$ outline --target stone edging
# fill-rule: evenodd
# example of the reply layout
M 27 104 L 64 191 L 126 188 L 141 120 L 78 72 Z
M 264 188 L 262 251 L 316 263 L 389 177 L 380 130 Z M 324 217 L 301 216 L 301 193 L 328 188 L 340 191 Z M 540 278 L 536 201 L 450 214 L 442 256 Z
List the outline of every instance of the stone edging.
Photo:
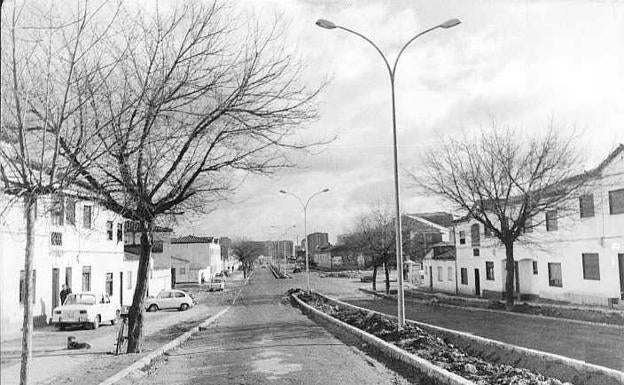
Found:
M 515 366 L 521 366 L 540 373 L 566 381 L 579 382 L 585 384 L 605 385 L 610 384 L 616 385 L 624 384 L 624 372 L 588 363 L 575 359 L 555 354 L 522 347 L 486 338 L 409 319 L 407 322 L 425 329 L 436 334 L 453 339 L 452 343 L 469 351 L 474 351 L 491 349 L 488 355 L 495 356 L 516 355 L 507 362 L 501 362 Z M 325 298 L 331 303 L 353 308 L 396 319 L 396 317 L 340 301 L 317 293 Z M 548 371 L 555 370 L 555 365 L 562 369 L 563 379 L 560 373 L 549 373 Z M 567 377 L 576 377 L 576 381 L 572 378 L 564 378 Z
M 441 303 L 435 303 L 435 306 L 460 309 L 470 311 L 496 313 L 522 317 L 535 318 L 550 320 L 554 320 L 579 324 L 587 326 L 598 326 L 619 329 L 624 329 L 624 325 L 620 325 L 594 322 L 567 318 L 522 313 L 500 310 L 483 308 L 466 305 L 466 306 Z M 396 296 L 383 293 L 372 292 L 372 290 L 363 288 L 357 288 L 361 291 L 384 298 L 396 300 Z M 426 304 L 432 304 L 428 300 L 415 297 L 409 297 L 411 300 L 420 302 Z
M 296 295 L 291 296 L 295 299 L 303 311 L 314 318 L 319 318 L 337 328 L 372 346 L 378 351 L 390 359 L 402 362 L 410 366 L 419 373 L 427 378 L 435 381 L 435 384 L 452 385 L 474 385 L 474 383 L 458 375 L 443 369 L 423 359 L 377 337 L 345 323 L 330 316 L 314 308 L 300 300 Z
M 132 373 L 145 367 L 151 364 L 151 362 L 168 351 L 179 346 L 186 341 L 191 338 L 192 335 L 205 328 L 215 321 L 229 310 L 232 305 L 230 305 L 216 314 L 203 321 L 200 325 L 196 326 L 183 334 L 137 361 L 128 367 L 99 383 L 98 385 L 113 385 Z M 241 292 L 240 290 L 232 302 L 233 305 Z M 253 271 L 249 277 L 245 279 L 245 286 L 253 274 Z

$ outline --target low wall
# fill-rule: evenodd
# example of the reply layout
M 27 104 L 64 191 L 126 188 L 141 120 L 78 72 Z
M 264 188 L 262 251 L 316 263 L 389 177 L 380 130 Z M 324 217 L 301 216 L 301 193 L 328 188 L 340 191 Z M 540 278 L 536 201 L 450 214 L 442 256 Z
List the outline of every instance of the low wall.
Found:
M 407 320 L 407 323 L 415 325 L 444 339 L 449 343 L 461 348 L 465 351 L 488 361 L 510 365 L 516 367 L 522 367 L 549 377 L 553 377 L 563 381 L 586 385 L 624 385 L 624 372 L 611 369 L 558 355 L 521 347 L 469 334 L 416 321 Z M 324 296 L 332 304 L 354 308 L 382 315 L 391 318 L 395 317 L 346 303 Z

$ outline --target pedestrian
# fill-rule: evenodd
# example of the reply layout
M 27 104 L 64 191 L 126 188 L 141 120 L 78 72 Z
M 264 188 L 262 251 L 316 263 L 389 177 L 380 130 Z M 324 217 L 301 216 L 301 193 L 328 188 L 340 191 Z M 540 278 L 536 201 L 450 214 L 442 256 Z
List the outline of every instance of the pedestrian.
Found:
M 204 285 L 205 283 L 205 276 L 203 272 L 201 274 L 201 284 Z
M 68 294 L 67 289 L 67 287 L 64 283 L 62 286 L 62 290 L 60 291 L 60 295 L 61 305 L 64 304 L 66 298 Z

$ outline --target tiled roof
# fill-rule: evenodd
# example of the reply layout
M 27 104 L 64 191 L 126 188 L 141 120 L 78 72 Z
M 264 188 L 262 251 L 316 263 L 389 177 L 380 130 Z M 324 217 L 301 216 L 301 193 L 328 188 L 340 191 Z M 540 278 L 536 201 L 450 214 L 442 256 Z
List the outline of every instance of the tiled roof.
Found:
M 171 259 L 173 259 L 184 262 L 190 263 L 190 261 L 186 259 L 178 257 L 172 256 Z
M 456 252 L 455 248 L 453 248 L 439 255 L 431 257 L 433 258 L 431 259 L 438 260 L 454 260 L 456 257 Z
M 172 239 L 171 242 L 173 244 L 179 244 L 200 243 L 214 243 L 215 238 L 213 237 L 203 237 L 191 235 L 187 236 Z
M 449 213 L 445 212 L 434 212 L 432 213 L 420 213 L 410 214 L 408 215 L 419 217 L 443 227 L 448 227 L 452 225 L 453 215 Z

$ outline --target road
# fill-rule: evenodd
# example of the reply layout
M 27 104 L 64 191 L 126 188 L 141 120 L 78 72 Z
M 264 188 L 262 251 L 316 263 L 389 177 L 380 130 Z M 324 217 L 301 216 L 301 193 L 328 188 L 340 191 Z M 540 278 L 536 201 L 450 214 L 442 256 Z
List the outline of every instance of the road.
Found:
M 128 379 L 125 383 L 152 385 L 157 384 L 335 384 L 408 384 L 407 380 L 354 348 L 343 344 L 323 328 L 317 325 L 284 300 L 284 294 L 288 288 L 301 285 L 304 281 L 300 275 L 293 279 L 277 280 L 265 269 L 257 268 L 254 277 L 243 290 L 236 304 L 211 327 L 197 334 L 180 348 L 171 352 L 143 378 Z

